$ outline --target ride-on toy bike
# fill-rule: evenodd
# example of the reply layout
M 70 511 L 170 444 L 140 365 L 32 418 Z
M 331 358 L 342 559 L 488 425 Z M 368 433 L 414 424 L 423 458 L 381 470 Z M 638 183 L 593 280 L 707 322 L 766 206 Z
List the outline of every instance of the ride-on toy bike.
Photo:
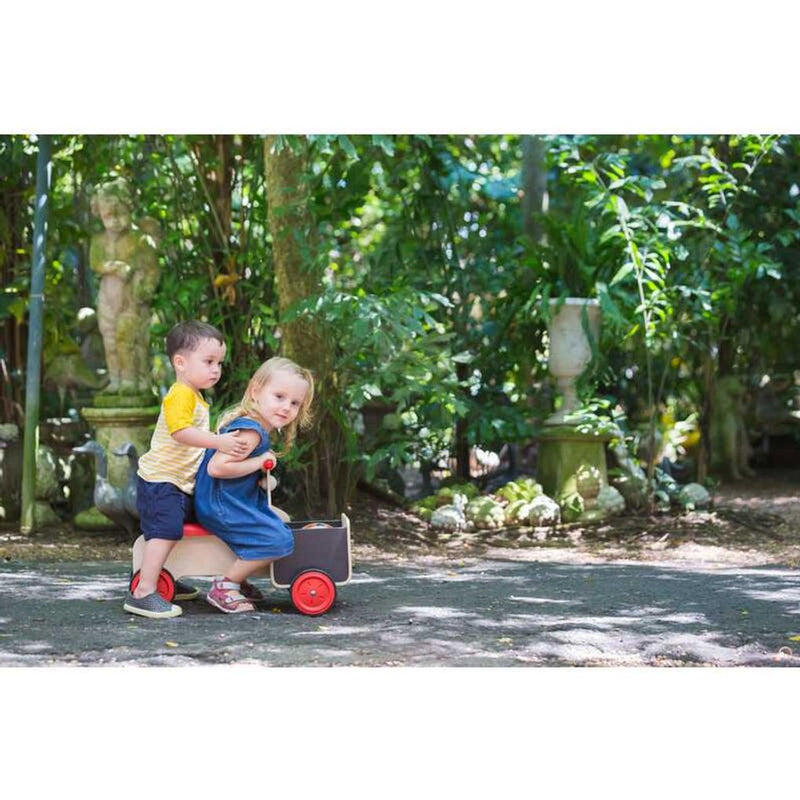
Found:
M 274 587 L 289 589 L 293 605 L 301 613 L 314 616 L 327 612 L 336 600 L 337 588 L 351 579 L 350 521 L 343 513 L 340 520 L 286 521 L 294 535 L 295 546 L 291 554 L 273 562 L 261 572 L 256 572 L 253 577 L 269 576 Z M 175 581 L 185 576 L 202 577 L 224 575 L 236 558 L 232 550 L 219 538 L 198 524 L 186 523 L 183 529 L 183 538 L 174 545 L 159 576 L 157 590 L 165 600 L 172 601 L 175 593 Z M 140 535 L 133 544 L 131 592 L 138 584 L 145 539 Z M 270 460 L 263 464 L 268 473 L 274 465 Z

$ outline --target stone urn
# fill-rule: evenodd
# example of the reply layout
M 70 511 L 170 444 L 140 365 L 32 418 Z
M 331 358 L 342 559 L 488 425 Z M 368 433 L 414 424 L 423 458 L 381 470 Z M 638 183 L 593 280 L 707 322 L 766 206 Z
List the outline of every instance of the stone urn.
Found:
M 562 424 L 567 417 L 578 409 L 576 382 L 592 360 L 592 344 L 596 348 L 599 342 L 600 320 L 599 302 L 595 299 L 567 297 L 562 303 L 558 300 L 550 300 L 550 310 L 552 314 L 548 327 L 549 347 L 549 370 L 555 378 L 558 389 L 564 399 L 561 408 L 547 419 L 547 424 Z
M 600 327 L 600 309 L 598 300 L 579 298 L 567 298 L 563 301 L 550 301 L 551 318 L 548 326 L 549 342 L 549 370 L 554 377 L 563 400 L 561 407 L 546 420 L 538 437 L 539 447 L 537 478 L 547 495 L 559 502 L 563 520 L 592 521 L 603 517 L 605 513 L 597 507 L 596 499 L 608 482 L 604 445 L 616 434 L 614 425 L 580 408 L 575 384 L 592 360 L 593 349 L 598 346 Z

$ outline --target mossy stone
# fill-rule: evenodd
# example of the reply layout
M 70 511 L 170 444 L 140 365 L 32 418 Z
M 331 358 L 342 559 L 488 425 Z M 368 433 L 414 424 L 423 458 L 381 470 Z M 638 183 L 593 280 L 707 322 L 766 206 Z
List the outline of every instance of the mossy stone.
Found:
M 95 507 L 93 507 L 76 515 L 73 521 L 75 527 L 83 530 L 94 531 L 109 530 L 116 529 L 118 526 Z

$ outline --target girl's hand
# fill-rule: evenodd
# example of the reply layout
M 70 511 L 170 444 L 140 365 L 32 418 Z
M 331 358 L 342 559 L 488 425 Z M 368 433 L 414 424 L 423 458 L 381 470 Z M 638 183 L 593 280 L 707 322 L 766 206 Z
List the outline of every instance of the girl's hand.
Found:
M 263 458 L 262 465 L 262 470 L 266 471 L 274 469 L 277 464 L 277 457 L 273 451 L 269 450 L 261 457 Z M 272 464 L 268 467 L 267 464 Z
M 216 449 L 222 452 L 235 457 L 244 457 L 250 452 L 251 448 L 248 443 L 239 438 L 239 431 L 234 431 L 230 433 L 217 435 L 217 445 Z

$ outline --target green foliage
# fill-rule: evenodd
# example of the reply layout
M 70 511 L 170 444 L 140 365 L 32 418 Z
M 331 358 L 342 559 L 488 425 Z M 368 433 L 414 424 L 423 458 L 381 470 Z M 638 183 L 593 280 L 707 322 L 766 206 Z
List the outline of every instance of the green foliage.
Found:
M 276 137 L 275 147 L 308 152 L 309 229 L 292 231 L 319 260 L 303 265 L 324 275 L 318 295 L 279 318 L 267 217 L 263 141 L 259 136 L 54 136 L 53 192 L 48 237 L 46 345 L 76 337 L 76 309 L 95 302 L 96 284 L 88 268 L 88 237 L 101 226 L 88 210 L 92 189 L 107 178 L 123 174 L 137 190 L 135 217 L 152 216 L 162 225 L 161 276 L 153 311 L 152 344 L 156 382 L 163 387 L 172 379 L 161 344 L 168 329 L 179 320 L 199 316 L 218 326 L 227 338 L 229 359 L 214 399 L 214 410 L 237 400 L 256 365 L 280 349 L 280 324 L 301 314 L 309 314 L 335 344 L 332 368 L 339 395 L 332 413 L 346 430 L 345 458 L 371 476 L 386 466 L 443 461 L 474 445 L 497 450 L 505 443 L 527 444 L 549 409 L 546 338 L 547 300 L 568 295 L 597 296 L 603 313 L 603 327 L 591 374 L 580 388 L 584 398 L 603 397 L 629 421 L 628 436 L 646 424 L 653 435 L 665 407 L 677 422 L 697 418 L 700 431 L 707 424 L 709 387 L 714 374 L 768 375 L 791 372 L 800 343 L 800 152 L 797 137 L 710 135 L 546 136 L 549 208 L 542 218 L 544 241 L 531 243 L 521 232 L 521 137 L 509 135 L 322 135 Z M 36 137 L 3 135 L 0 139 L 0 352 L 17 387 L 3 386 L 2 417 L 18 416 L 30 251 Z
M 410 510 L 415 514 L 421 518 L 429 522 L 431 514 L 436 508 L 453 503 L 456 494 L 464 495 L 468 500 L 472 500 L 480 496 L 480 491 L 473 483 L 455 483 L 447 486 L 442 487 L 433 494 L 426 497 L 418 501 L 411 506 Z
M 501 499 L 511 504 L 520 501 L 525 502 L 529 502 L 543 493 L 542 486 L 534 480 L 530 478 L 524 478 L 514 481 L 510 481 L 496 491 L 496 495 Z

